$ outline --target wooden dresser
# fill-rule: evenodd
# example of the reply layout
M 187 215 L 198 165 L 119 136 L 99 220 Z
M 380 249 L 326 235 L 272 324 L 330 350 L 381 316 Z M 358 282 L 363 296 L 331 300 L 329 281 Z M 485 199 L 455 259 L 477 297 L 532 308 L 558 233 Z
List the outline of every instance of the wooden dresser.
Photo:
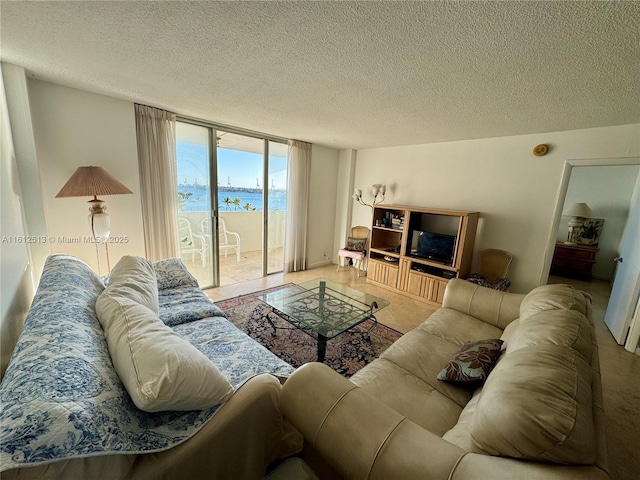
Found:
M 595 256 L 599 249 L 595 246 L 575 245 L 558 242 L 556 244 L 550 272 L 551 274 L 591 281 L 592 277 L 592 268 L 595 261 Z

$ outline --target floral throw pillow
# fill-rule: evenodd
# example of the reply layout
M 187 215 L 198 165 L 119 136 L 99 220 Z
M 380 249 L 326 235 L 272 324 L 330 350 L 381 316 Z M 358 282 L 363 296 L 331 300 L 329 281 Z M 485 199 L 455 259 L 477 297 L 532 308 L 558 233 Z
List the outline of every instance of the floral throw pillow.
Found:
M 365 249 L 366 238 L 347 237 L 347 241 L 346 248 L 347 250 L 356 251 L 364 251 Z
M 503 341 L 499 339 L 490 339 L 473 342 L 468 342 L 462 345 L 437 376 L 438 380 L 453 382 L 462 382 L 485 381 L 497 361 Z

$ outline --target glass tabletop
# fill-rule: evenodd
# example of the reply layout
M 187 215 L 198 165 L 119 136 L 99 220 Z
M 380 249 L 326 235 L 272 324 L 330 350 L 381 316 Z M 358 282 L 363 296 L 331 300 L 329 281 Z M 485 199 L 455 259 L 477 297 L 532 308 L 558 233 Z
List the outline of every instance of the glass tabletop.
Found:
M 375 312 L 387 306 L 389 302 L 383 299 L 328 280 L 316 279 L 297 285 L 290 285 L 258 297 L 261 300 L 276 310 L 286 315 L 303 326 L 311 329 L 319 335 L 328 339 L 334 337 L 372 317 Z

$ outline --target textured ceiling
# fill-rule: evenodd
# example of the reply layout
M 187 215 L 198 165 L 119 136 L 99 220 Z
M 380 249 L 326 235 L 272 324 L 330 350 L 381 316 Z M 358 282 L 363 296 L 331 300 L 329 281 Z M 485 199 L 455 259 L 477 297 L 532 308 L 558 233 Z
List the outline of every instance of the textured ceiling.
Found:
M 23 66 L 37 78 L 122 98 L 229 125 L 340 148 L 359 148 L 414 144 L 565 130 L 640 122 L 640 2 L 602 2 L 348 2 L 16 2 L 0 1 L 0 52 L 1 60 Z

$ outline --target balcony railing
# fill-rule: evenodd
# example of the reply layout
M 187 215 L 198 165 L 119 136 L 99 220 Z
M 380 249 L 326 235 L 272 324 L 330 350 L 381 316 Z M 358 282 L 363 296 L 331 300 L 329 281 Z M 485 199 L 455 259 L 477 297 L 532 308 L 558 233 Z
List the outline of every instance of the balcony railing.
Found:
M 234 252 L 228 250 L 226 258 L 223 251 L 220 260 L 220 285 L 227 285 L 261 277 L 262 273 L 262 211 L 222 211 L 219 216 L 224 220 L 227 230 L 238 233 L 241 239 L 240 262 L 236 262 L 236 256 Z M 274 272 L 282 269 L 286 211 L 280 210 L 269 211 L 268 262 L 268 272 Z M 196 278 L 201 286 L 205 287 L 212 284 L 211 258 L 206 258 L 204 268 L 201 259 L 197 254 L 193 262 L 191 253 L 180 256 L 188 269 Z M 178 216 L 187 219 L 190 223 L 194 235 L 201 235 L 201 222 L 209 213 L 204 211 L 180 211 Z

